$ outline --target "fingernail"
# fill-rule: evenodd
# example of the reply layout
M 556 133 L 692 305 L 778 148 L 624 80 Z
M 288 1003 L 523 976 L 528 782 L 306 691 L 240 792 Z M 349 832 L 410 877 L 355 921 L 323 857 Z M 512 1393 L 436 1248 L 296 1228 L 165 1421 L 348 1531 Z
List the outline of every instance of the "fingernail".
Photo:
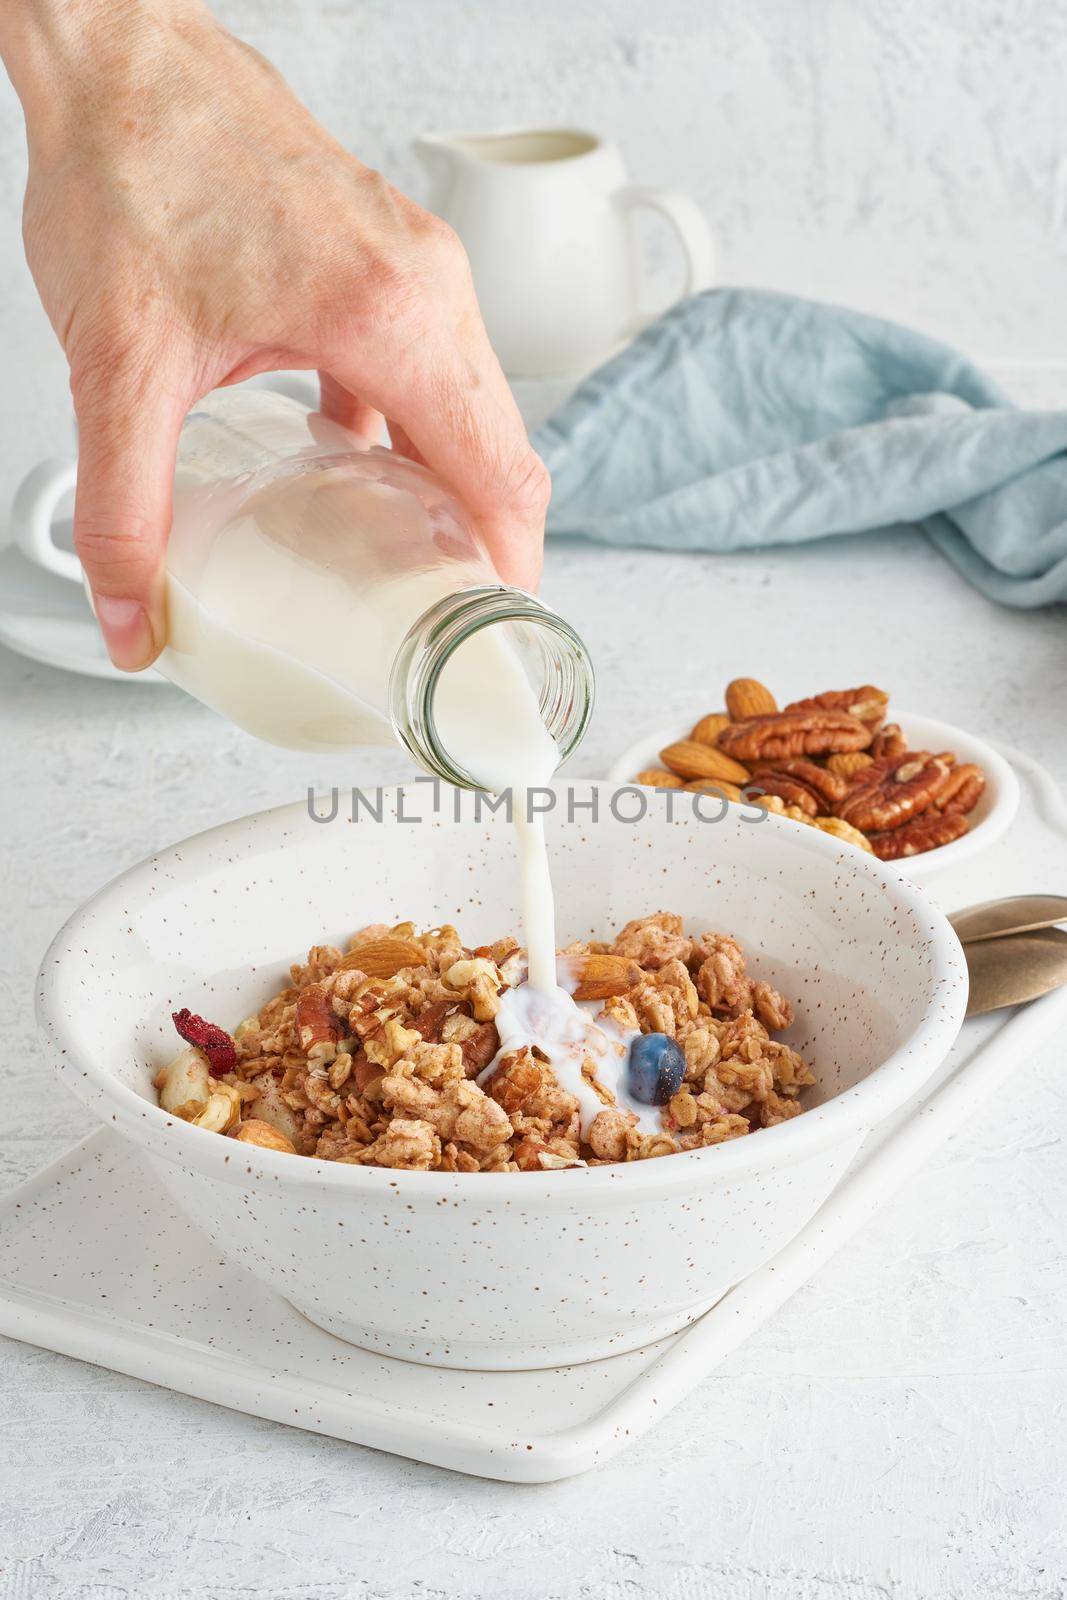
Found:
M 110 658 L 115 666 L 125 671 L 136 671 L 150 664 L 157 652 L 153 630 L 146 608 L 139 602 L 130 598 L 94 595 L 93 602 Z

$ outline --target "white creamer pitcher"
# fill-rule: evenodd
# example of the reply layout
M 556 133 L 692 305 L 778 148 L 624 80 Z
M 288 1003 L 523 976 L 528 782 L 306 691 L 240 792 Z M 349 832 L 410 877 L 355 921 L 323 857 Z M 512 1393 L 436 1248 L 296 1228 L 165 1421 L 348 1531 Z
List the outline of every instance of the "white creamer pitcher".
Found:
M 640 267 L 632 213 L 641 206 L 659 212 L 673 226 L 684 260 L 683 296 L 707 287 L 713 282 L 714 252 L 709 228 L 694 201 L 678 193 L 630 185 L 620 151 L 588 132 L 567 129 L 517 128 L 482 134 L 429 134 L 414 142 L 431 178 L 430 207 L 453 226 L 467 249 L 484 321 L 505 371 L 515 377 L 544 377 L 581 373 L 612 352 L 665 307 L 641 306 Z

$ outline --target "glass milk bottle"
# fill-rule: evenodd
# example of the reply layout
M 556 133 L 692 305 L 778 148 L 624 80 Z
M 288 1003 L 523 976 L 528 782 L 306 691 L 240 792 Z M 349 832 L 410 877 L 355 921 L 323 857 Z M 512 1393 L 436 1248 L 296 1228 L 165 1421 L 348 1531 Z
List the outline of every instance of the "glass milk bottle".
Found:
M 268 391 L 235 389 L 212 394 L 191 412 L 182 431 L 167 568 L 168 644 L 157 665 L 173 681 L 256 736 L 288 748 L 330 751 L 399 740 L 425 770 L 459 786 L 497 788 L 544 781 L 581 740 L 591 714 L 595 682 L 587 652 L 573 628 L 536 597 L 502 584 L 456 498 L 426 469 L 358 438 L 295 400 Z

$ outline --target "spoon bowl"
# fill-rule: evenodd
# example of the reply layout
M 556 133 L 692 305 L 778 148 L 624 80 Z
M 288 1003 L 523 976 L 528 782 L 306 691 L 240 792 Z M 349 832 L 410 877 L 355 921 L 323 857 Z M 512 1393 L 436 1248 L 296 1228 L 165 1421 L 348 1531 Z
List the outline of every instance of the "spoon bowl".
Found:
M 966 1016 L 976 1016 L 998 1009 L 1027 1003 L 1067 983 L 1067 931 L 1047 927 L 998 939 L 987 937 L 963 946 L 971 981 Z

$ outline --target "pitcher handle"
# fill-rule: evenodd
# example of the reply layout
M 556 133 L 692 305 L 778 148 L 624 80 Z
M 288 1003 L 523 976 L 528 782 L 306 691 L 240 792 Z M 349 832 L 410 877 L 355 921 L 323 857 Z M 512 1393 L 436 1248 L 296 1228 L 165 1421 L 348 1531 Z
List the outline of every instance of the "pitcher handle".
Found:
M 654 187 L 628 186 L 617 192 L 616 198 L 626 211 L 641 207 L 655 211 L 671 224 L 682 251 L 686 274 L 681 296 L 672 296 L 664 305 L 639 314 L 638 323 L 643 324 L 659 315 L 679 298 L 687 297 L 711 286 L 715 276 L 715 250 L 711 232 L 703 213 L 691 198 L 683 194 Z
M 63 497 L 76 486 L 77 461 L 69 458 L 51 458 L 41 462 L 22 480 L 12 502 L 11 521 L 14 542 L 23 554 L 38 565 L 63 578 L 80 583 L 83 577 L 81 564 L 75 553 L 60 548 L 54 541 L 52 524 L 56 510 Z

